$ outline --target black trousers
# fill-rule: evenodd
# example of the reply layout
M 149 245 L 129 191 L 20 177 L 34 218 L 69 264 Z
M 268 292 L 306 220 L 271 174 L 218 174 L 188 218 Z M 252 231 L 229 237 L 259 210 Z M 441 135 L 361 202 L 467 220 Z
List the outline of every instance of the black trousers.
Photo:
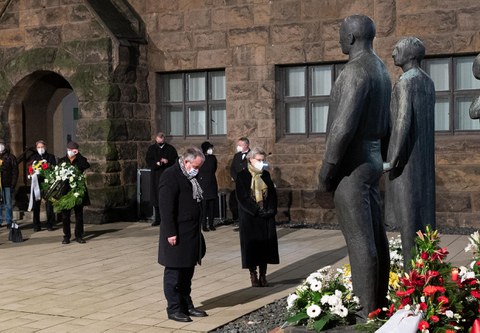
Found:
M 194 272 L 194 267 L 180 268 L 175 268 L 165 267 L 164 274 L 164 292 L 167 302 L 167 313 L 172 314 L 180 312 L 184 313 L 188 315 L 188 309 L 194 307 L 191 297 L 190 298 L 192 280 Z
M 154 218 L 155 223 L 159 223 L 161 222 L 160 211 L 158 206 L 154 206 Z
M 83 205 L 78 205 L 73 208 L 75 215 L 75 238 L 82 238 L 84 233 L 83 209 Z M 62 218 L 64 238 L 69 240 L 71 237 L 71 232 L 70 228 L 71 222 L 71 209 L 69 210 L 62 210 Z
M 36 230 L 36 228 L 40 228 L 40 212 L 41 204 L 42 200 L 37 200 L 39 201 L 34 200 L 33 205 L 33 226 Z M 46 223 L 47 227 L 52 227 L 55 223 L 55 216 L 53 208 L 53 205 L 49 200 L 45 201 L 45 207 L 46 211 L 47 219 Z
M 215 200 L 217 199 L 205 199 L 203 200 L 202 201 L 202 215 L 201 219 L 203 227 L 207 227 L 207 218 L 208 220 L 208 226 L 213 228 L 214 224 L 214 216 Z

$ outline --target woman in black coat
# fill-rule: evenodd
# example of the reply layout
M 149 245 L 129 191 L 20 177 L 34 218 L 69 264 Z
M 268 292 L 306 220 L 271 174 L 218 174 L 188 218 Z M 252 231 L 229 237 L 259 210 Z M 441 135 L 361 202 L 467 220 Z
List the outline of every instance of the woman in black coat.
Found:
M 248 168 L 238 173 L 236 181 L 236 191 L 239 207 L 239 228 L 242 262 L 242 268 L 248 268 L 250 272 L 251 283 L 253 287 L 263 287 L 267 286 L 266 274 L 267 268 L 267 264 L 279 264 L 278 244 L 275 223 L 275 216 L 277 212 L 277 197 L 275 187 L 268 171 L 264 170 L 266 153 L 260 148 L 254 148 L 247 154 Z M 259 278 L 257 275 L 257 266 L 259 270 Z
M 197 178 L 200 185 L 203 191 L 202 210 L 202 230 L 206 232 L 210 230 L 215 231 L 214 222 L 214 215 L 215 201 L 218 197 L 218 186 L 216 176 L 217 164 L 217 160 L 213 152 L 213 145 L 207 141 L 200 145 L 205 156 L 205 161 L 199 171 Z M 208 221 L 208 228 L 207 225 L 207 219 Z

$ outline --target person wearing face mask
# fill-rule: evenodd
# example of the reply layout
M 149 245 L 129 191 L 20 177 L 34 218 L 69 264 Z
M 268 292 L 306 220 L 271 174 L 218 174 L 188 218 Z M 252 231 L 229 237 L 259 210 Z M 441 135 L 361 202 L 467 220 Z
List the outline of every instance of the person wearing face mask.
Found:
M 213 153 L 213 145 L 207 141 L 202 143 L 201 147 L 205 157 L 205 161 L 201 168 L 197 177 L 203 191 L 202 210 L 202 230 L 206 232 L 217 230 L 214 226 L 214 214 L 215 202 L 218 198 L 218 186 L 216 177 L 217 163 L 216 157 Z M 208 221 L 208 228 L 207 225 L 207 219 Z
M 44 160 L 51 166 L 56 166 L 56 157 L 52 154 L 48 153 L 46 143 L 42 140 L 36 141 L 36 152 L 32 155 L 28 164 L 31 165 L 36 161 L 40 161 Z M 40 216 L 41 197 L 36 199 L 35 195 L 35 191 L 30 191 L 33 195 L 33 231 L 41 231 Z M 45 207 L 47 216 L 46 226 L 48 231 L 52 231 L 55 220 L 55 216 L 52 203 L 46 199 L 45 203 Z M 39 179 L 39 184 L 44 180 Z
M 249 269 L 252 287 L 267 287 L 268 283 L 266 278 L 267 264 L 279 264 L 278 243 L 275 222 L 275 216 L 277 212 L 277 196 L 275 187 L 269 173 L 266 169 L 269 165 L 265 162 L 266 154 L 262 148 L 255 147 L 246 156 L 248 164 L 246 169 L 238 173 L 236 181 L 236 191 L 239 207 L 239 229 L 242 263 L 242 268 Z M 257 276 L 257 267 L 259 271 Z
M 248 164 L 246 156 L 250 150 L 249 145 L 249 139 L 246 137 L 242 137 L 237 140 L 236 152 L 232 160 L 230 168 L 230 173 L 232 181 L 235 182 L 237 177 L 238 173 L 246 169 Z M 239 217 L 238 214 L 238 204 L 236 198 L 235 190 L 230 194 L 229 205 L 232 214 L 233 221 L 237 221 Z
M 155 143 L 150 146 L 149 147 L 146 154 L 146 162 L 151 171 L 150 178 L 151 183 L 150 194 L 150 199 L 151 203 L 154 208 L 154 222 L 150 225 L 157 226 L 160 224 L 159 201 L 160 197 L 158 195 L 158 186 L 161 175 L 167 168 L 173 165 L 178 157 L 178 153 L 174 147 L 166 142 L 165 141 L 165 134 L 162 132 L 158 132 L 155 139 Z
M 70 164 L 78 168 L 81 173 L 88 169 L 90 165 L 86 158 L 79 152 L 79 146 L 76 142 L 70 141 L 67 145 L 67 155 L 59 159 L 58 164 L 60 165 L 64 163 Z M 76 242 L 84 245 L 85 241 L 83 238 L 84 230 L 83 211 L 83 207 L 90 204 L 90 202 L 87 189 L 86 191 L 82 203 L 73 208 L 75 216 L 75 229 L 74 233 Z M 71 232 L 70 226 L 71 222 L 71 209 L 67 210 L 63 210 L 62 213 L 63 231 L 64 235 L 62 244 L 70 244 Z M 70 186 L 65 186 L 62 194 L 67 194 L 70 190 Z
M 164 272 L 163 288 L 167 303 L 167 314 L 169 319 L 180 322 L 188 322 L 192 321 L 191 317 L 204 317 L 208 315 L 205 311 L 195 308 L 191 296 L 191 288 L 195 265 L 200 264 L 206 250 L 205 242 L 201 232 L 200 220 L 203 191 L 196 177 L 200 168 L 205 161 L 205 157 L 201 150 L 195 147 L 191 147 L 186 150 L 174 165 L 165 170 L 160 179 L 159 188 L 159 196 L 163 199 L 159 201 L 159 208 L 161 216 L 158 263 L 165 267 Z
M 0 192 L 1 196 L 0 205 L 0 226 L 2 226 L 3 219 L 2 218 L 4 209 L 5 211 L 5 219 L 7 228 L 10 228 L 13 221 L 13 216 L 12 199 L 18 178 L 18 169 L 16 157 L 12 154 L 4 141 L 0 139 L 0 168 L 1 172 L 0 177 Z

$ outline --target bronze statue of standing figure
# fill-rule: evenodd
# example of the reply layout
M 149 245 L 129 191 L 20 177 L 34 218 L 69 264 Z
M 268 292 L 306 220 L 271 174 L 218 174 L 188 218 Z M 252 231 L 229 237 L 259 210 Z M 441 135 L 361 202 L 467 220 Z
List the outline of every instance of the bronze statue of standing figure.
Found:
M 336 80 L 332 89 L 327 124 L 326 149 L 319 177 L 319 190 L 325 192 L 333 192 L 337 218 L 348 248 L 352 274 L 353 292 L 359 297 L 362 308 L 357 321 L 364 322 L 371 311 L 386 305 L 389 273 L 389 254 L 388 241 L 382 218 L 379 189 L 379 180 L 383 173 L 383 162 L 381 152 L 381 141 L 388 133 L 389 108 L 391 95 L 391 82 L 386 66 L 373 50 L 373 42 L 376 32 L 375 24 L 369 17 L 362 15 L 354 15 L 346 18 L 340 28 L 340 43 L 343 53 L 349 55 L 349 60 Z
M 395 65 L 401 67 L 404 72 L 395 84 L 393 89 L 390 112 L 390 134 L 386 167 L 384 171 L 388 171 L 385 182 L 385 224 L 397 227 L 401 231 L 402 249 L 404 257 L 404 268 L 410 267 L 417 231 L 425 232 L 427 224 L 436 229 L 435 206 L 435 128 L 434 124 L 435 90 L 433 81 L 419 66 L 425 54 L 425 48 L 422 42 L 416 37 L 407 37 L 397 43 L 392 54 Z
M 469 110 L 469 114 L 471 119 L 480 119 L 480 96 L 477 96 L 472 103 Z M 473 64 L 472 69 L 473 74 L 476 79 L 480 80 L 480 53 L 475 59 Z

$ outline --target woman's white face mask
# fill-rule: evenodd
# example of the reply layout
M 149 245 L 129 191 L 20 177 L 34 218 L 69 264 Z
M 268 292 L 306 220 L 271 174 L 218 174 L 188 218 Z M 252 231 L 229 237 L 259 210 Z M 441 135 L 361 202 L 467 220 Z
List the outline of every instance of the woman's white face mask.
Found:
M 208 156 L 209 155 L 212 155 L 213 153 L 213 149 L 211 148 L 210 147 L 207 151 Z
M 3 153 L 5 150 L 5 145 L 4 144 L 0 144 L 0 153 Z
M 67 153 L 68 157 L 72 157 L 76 155 L 76 152 L 72 150 L 67 150 Z
M 45 148 L 37 148 L 37 152 L 39 155 L 43 155 L 45 152 Z

